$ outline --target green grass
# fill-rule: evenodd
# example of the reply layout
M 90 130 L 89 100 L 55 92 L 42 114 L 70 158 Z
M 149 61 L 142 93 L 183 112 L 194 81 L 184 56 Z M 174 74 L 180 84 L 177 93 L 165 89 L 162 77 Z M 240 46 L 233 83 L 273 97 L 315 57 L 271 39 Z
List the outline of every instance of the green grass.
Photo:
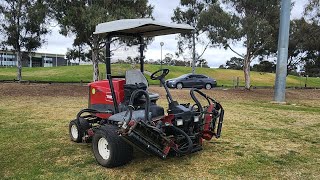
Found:
M 47 67 L 24 68 L 22 69 L 23 80 L 41 81 L 64 82 L 79 82 L 81 81 L 88 82 L 92 81 L 92 66 L 88 65 L 82 66 Z M 217 79 L 218 85 L 221 86 L 233 86 L 236 79 L 238 76 L 240 79 L 240 86 L 244 86 L 244 78 L 243 71 L 239 70 L 216 69 L 202 68 L 196 68 L 196 73 L 200 74 L 204 74 Z M 275 74 L 271 73 L 265 73 L 255 72 L 251 71 L 251 86 L 268 86 L 270 87 L 274 86 Z M 162 66 L 165 68 L 169 68 L 170 72 L 166 79 L 178 77 L 183 74 L 190 73 L 191 69 L 190 67 L 168 66 Z M 16 68 L 0 68 L 0 80 L 11 80 L 16 79 Z M 287 87 L 304 87 L 306 79 L 295 76 L 289 75 L 287 78 Z M 131 65 L 127 64 L 112 64 L 112 71 L 113 75 L 124 75 L 126 70 L 131 68 Z M 320 87 L 320 78 L 308 78 L 307 83 L 307 87 Z M 161 67 L 159 65 L 155 65 L 145 64 L 145 71 L 153 72 L 159 69 Z M 105 68 L 104 64 L 100 64 L 100 69 L 101 77 L 105 77 Z M 147 79 L 148 79 L 150 84 L 158 84 L 158 81 L 151 81 L 148 75 L 146 75 Z M 136 68 L 140 68 L 137 65 Z
M 204 150 L 188 156 L 171 158 L 164 160 L 154 157 L 146 156 L 138 151 L 134 155 L 134 160 L 125 166 L 111 169 L 99 166 L 94 159 L 90 144 L 78 144 L 70 141 L 68 133 L 68 122 L 75 117 L 77 112 L 87 105 L 87 97 L 60 97 L 40 96 L 32 97 L 24 95 L 13 97 L 0 95 L 0 168 L 0 179 L 320 179 L 320 140 L 319 99 L 298 98 L 292 96 L 286 100 L 290 103 L 286 105 L 271 104 L 269 100 L 249 96 L 245 99 L 239 99 L 237 95 L 220 90 L 207 91 L 211 95 L 217 98 L 225 108 L 225 119 L 221 139 L 204 142 Z M 173 90 L 173 97 L 179 98 L 179 102 L 190 102 L 188 90 Z M 163 90 L 158 87 L 151 87 L 152 91 L 159 92 L 162 98 L 157 102 L 163 106 L 167 104 L 164 97 Z M 22 89 L 30 85 L 21 85 Z

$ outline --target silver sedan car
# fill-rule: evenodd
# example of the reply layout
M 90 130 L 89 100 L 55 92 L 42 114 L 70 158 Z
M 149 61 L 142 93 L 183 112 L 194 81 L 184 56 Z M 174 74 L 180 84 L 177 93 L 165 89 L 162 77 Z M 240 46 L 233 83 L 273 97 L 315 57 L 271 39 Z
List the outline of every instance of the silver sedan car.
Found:
M 170 88 L 175 88 L 179 89 L 186 88 L 201 88 L 210 89 L 213 87 L 217 86 L 217 84 L 216 80 L 207 76 L 199 74 L 185 74 L 181 76 L 173 79 L 169 79 L 166 81 L 166 85 Z

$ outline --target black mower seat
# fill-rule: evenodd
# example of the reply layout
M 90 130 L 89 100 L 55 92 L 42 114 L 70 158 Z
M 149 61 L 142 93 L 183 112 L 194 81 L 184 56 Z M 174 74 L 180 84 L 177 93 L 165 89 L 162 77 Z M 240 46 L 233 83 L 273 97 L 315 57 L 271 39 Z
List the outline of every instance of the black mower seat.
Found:
M 159 94 L 155 93 L 152 93 L 148 92 L 149 96 L 151 102 L 157 101 L 159 98 Z M 145 97 L 143 96 L 139 99 L 141 100 L 145 100 Z
M 109 120 L 113 121 L 117 121 L 119 122 L 128 120 L 129 116 L 129 112 L 128 114 L 127 111 L 124 111 L 113 115 L 108 118 Z M 145 110 L 136 110 L 138 111 L 133 111 L 132 115 L 132 119 L 135 120 L 145 120 Z M 149 114 L 149 119 L 151 119 L 151 111 Z M 127 116 L 126 114 L 127 112 Z

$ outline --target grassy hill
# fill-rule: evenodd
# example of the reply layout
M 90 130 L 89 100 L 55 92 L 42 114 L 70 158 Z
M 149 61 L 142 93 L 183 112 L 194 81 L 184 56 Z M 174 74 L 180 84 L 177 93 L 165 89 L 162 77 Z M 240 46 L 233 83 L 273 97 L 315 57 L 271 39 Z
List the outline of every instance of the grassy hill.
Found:
M 88 65 L 84 65 L 82 66 L 71 66 L 51 67 L 47 67 L 23 68 L 22 73 L 23 80 L 41 81 L 64 82 L 79 82 L 81 81 L 88 82 L 92 80 L 92 66 Z M 196 68 L 196 73 L 200 74 L 204 74 L 217 79 L 218 86 L 233 86 L 233 82 L 238 76 L 240 79 L 240 86 L 244 86 L 244 81 L 243 72 L 239 70 L 217 69 L 201 68 Z M 274 85 L 275 75 L 276 74 L 270 73 L 251 72 L 251 82 L 252 86 L 268 86 L 272 87 Z M 178 77 L 183 74 L 190 73 L 191 69 L 190 67 L 170 66 L 162 66 L 171 70 L 166 79 Z M 12 80 L 16 78 L 16 68 L 0 68 L 0 80 Z M 289 75 L 287 78 L 287 87 L 299 87 L 304 86 L 306 79 L 304 78 Z M 112 71 L 113 75 L 124 75 L 126 69 L 130 69 L 132 65 L 126 64 L 112 64 Z M 308 78 L 307 83 L 307 87 L 320 87 L 320 78 Z M 159 69 L 161 67 L 158 65 L 152 65 L 148 64 L 144 66 L 146 71 L 153 72 Z M 104 64 L 100 64 L 100 71 L 102 77 L 106 76 L 105 75 L 105 68 Z M 147 74 L 146 76 L 148 79 L 150 84 L 157 84 L 160 82 L 151 80 Z

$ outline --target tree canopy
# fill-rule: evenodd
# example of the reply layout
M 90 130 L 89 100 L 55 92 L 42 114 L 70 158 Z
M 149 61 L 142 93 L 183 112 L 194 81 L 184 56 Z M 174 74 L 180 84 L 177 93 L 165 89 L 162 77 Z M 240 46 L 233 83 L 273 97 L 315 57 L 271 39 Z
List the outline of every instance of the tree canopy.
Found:
M 47 21 L 48 9 L 48 4 L 43 0 L 4 0 L 0 2 L 0 17 L 3 18 L 0 25 L 0 31 L 3 37 L 2 43 L 6 48 L 14 50 L 16 54 L 17 66 L 17 80 L 20 81 L 22 80 L 22 51 L 30 52 L 35 50 L 41 46 L 44 41 L 44 35 L 48 33 Z
M 227 0 L 219 1 L 213 0 L 209 1 L 205 0 L 185 0 L 181 1 L 181 7 L 175 8 L 173 21 L 186 23 L 196 28 L 197 41 L 201 43 L 201 34 L 205 34 L 210 41 L 210 46 L 222 46 L 230 49 L 242 58 L 244 59 L 243 68 L 245 76 L 245 86 L 248 90 L 250 87 L 250 63 L 254 58 L 276 52 L 277 48 L 277 43 L 279 20 L 279 11 L 280 7 L 279 0 L 268 0 L 264 1 L 256 0 Z M 237 41 L 242 42 L 246 49 L 246 53 L 243 55 L 231 48 L 232 43 Z M 180 40 L 178 44 L 179 48 L 186 44 L 187 44 L 190 49 L 191 39 L 189 34 L 181 36 L 185 39 Z
M 92 34 L 95 30 L 95 26 L 100 23 L 121 19 L 136 18 L 151 17 L 153 7 L 147 4 L 147 0 L 132 1 L 124 0 L 119 0 L 115 1 L 111 0 L 85 0 L 87 1 L 79 0 L 70 1 L 68 0 L 62 0 L 58 1 L 53 1 L 51 4 L 54 14 L 60 26 L 60 33 L 66 36 L 69 34 L 75 35 L 74 46 L 84 45 L 88 46 L 92 51 L 93 73 L 93 79 L 94 81 L 98 80 L 99 74 L 98 64 L 99 58 L 99 50 L 105 46 L 105 37 L 101 37 Z

